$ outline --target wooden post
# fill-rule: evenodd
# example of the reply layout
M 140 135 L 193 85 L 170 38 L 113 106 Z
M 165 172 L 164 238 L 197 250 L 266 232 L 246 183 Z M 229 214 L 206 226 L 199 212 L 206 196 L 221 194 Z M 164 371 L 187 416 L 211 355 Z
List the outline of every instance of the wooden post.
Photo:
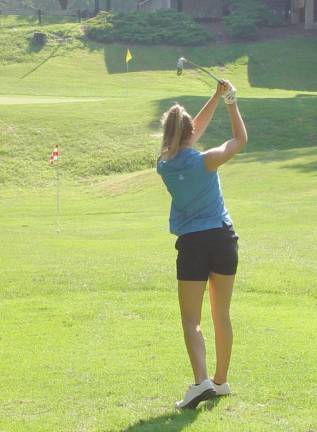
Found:
M 38 22 L 40 26 L 42 23 L 42 13 L 41 9 L 38 9 Z
M 95 15 L 97 15 L 99 13 L 100 9 L 100 5 L 99 0 L 95 0 Z

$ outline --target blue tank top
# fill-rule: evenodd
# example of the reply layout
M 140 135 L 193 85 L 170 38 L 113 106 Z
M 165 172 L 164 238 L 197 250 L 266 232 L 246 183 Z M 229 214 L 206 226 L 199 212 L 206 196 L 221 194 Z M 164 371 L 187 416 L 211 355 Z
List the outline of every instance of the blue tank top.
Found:
M 233 224 L 227 210 L 224 206 L 223 196 L 219 177 L 217 171 L 208 171 L 205 166 L 203 154 L 192 148 L 185 148 L 180 150 L 174 158 L 166 161 L 159 161 L 157 165 L 157 172 L 162 178 L 170 194 L 172 199 L 169 222 L 170 222 L 170 232 L 178 236 L 188 233 L 209 229 L 222 227 L 223 222 L 229 224 Z

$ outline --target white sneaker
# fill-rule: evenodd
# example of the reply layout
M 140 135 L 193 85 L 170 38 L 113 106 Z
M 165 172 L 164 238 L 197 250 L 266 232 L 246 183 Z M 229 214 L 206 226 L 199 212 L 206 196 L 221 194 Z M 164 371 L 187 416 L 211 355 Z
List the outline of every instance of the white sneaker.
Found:
M 183 400 L 176 402 L 175 407 L 178 409 L 188 408 L 195 409 L 200 402 L 210 399 L 215 396 L 216 396 L 216 392 L 210 379 L 207 379 L 198 385 L 193 385 L 195 384 L 190 385 L 185 395 Z
M 220 385 L 215 384 L 212 378 L 210 380 L 212 385 L 214 388 L 216 392 L 217 396 L 221 396 L 228 395 L 231 393 L 229 384 L 227 382 Z

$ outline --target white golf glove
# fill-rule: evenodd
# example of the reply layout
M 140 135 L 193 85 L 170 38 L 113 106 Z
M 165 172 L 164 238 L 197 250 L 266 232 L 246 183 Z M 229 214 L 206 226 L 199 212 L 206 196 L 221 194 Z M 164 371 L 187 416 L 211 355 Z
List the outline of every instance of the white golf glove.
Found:
M 223 95 L 224 102 L 227 104 L 232 104 L 236 102 L 237 100 L 236 93 L 237 91 L 235 87 L 231 86 L 229 90 Z

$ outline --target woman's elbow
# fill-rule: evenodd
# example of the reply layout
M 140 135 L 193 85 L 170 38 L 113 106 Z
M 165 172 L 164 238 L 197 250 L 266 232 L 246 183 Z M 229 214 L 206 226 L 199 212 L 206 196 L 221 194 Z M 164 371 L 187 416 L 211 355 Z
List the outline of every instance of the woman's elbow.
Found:
M 246 132 L 240 139 L 240 142 L 241 148 L 245 147 L 248 141 L 248 136 Z

